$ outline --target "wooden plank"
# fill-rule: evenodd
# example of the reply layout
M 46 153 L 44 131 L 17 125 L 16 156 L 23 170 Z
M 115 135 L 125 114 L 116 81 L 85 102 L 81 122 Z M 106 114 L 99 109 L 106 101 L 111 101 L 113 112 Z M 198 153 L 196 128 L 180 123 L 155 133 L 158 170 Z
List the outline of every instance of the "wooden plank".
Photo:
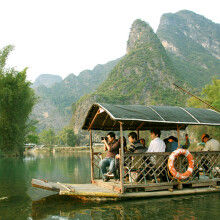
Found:
M 213 183 L 207 182 L 203 182 L 205 183 L 195 183 L 190 186 L 193 187 L 198 187 L 211 186 L 217 186 L 217 182 L 211 182 Z
M 64 188 L 69 191 L 74 191 L 74 188 L 67 186 L 69 185 L 64 185 L 63 183 L 57 182 L 57 184 L 58 184 Z
M 166 190 L 173 189 L 173 186 L 161 186 L 157 187 L 152 187 L 144 188 L 145 193 L 146 192 L 149 191 L 153 191 Z
M 42 180 L 32 179 L 32 186 L 38 188 L 40 188 L 48 190 L 55 191 L 59 192 L 60 190 L 59 184 L 58 186 L 57 184 L 50 182 L 46 182 L 48 181 Z
M 112 192 L 114 191 L 98 186 L 94 184 L 71 184 L 70 186 L 74 188 L 76 192 L 77 191 L 87 191 L 85 190 L 90 191 L 99 191 L 108 192 Z M 85 185 L 87 186 L 84 186 Z
M 193 180 L 185 182 L 185 183 L 183 181 L 183 184 L 188 184 L 201 183 L 206 183 L 213 184 L 211 183 L 220 181 L 220 178 L 214 178 L 212 179 L 205 179 Z
M 96 185 L 104 188 L 107 189 L 118 192 L 121 192 L 120 183 L 117 183 L 111 182 L 111 180 L 108 182 L 103 182 L 103 180 L 96 180 L 92 182 L 92 183 Z
M 120 198 L 142 198 L 155 197 L 170 196 L 187 195 L 196 194 L 209 193 L 220 192 L 220 189 L 213 188 L 207 187 L 203 188 L 199 188 L 195 189 L 196 188 L 191 189 L 173 190 L 172 192 L 168 190 L 159 191 L 153 192 L 134 192 L 130 193 L 130 192 L 122 194 L 120 194 Z
M 144 187 L 142 188 L 148 187 L 163 186 L 171 186 L 179 184 L 176 182 L 168 182 L 170 183 L 166 182 L 161 182 L 163 183 L 156 183 L 142 184 L 134 184 L 136 185 L 131 184 L 127 184 L 126 183 L 125 188 L 134 188 L 138 187 L 139 188 Z
M 78 192 L 74 191 L 76 192 L 65 191 L 61 190 L 59 193 L 59 195 L 65 195 L 79 197 L 85 197 L 83 196 L 90 197 L 98 197 L 113 198 L 118 198 L 120 194 L 118 193 L 110 192 L 112 193 L 100 192 L 96 192 L 98 191 L 94 192 L 82 191 Z

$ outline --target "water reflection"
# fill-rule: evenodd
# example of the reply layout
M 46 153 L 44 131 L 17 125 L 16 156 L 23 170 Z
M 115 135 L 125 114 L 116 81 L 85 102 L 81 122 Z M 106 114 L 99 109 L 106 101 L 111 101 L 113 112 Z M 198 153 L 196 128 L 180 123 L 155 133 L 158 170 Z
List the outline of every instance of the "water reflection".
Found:
M 200 219 L 219 219 L 220 214 L 219 205 L 220 194 L 208 194 L 210 195 L 190 196 L 183 196 L 176 198 L 161 198 L 124 201 L 104 202 L 84 201 L 73 199 L 67 197 L 51 196 L 32 203 L 32 219 L 95 219 L 138 219 L 173 219 L 177 220 Z
M 56 195 L 52 192 L 31 187 L 31 178 L 39 179 L 43 178 L 52 181 L 56 181 L 77 184 L 90 182 L 90 161 L 89 153 L 85 152 L 77 152 L 69 153 L 28 155 L 23 158 L 0 159 L 0 220 L 29 219 L 120 219 L 173 219 L 177 220 L 181 219 L 219 219 L 220 213 L 220 194 L 212 194 L 196 196 L 165 198 L 118 201 L 111 201 L 113 202 L 103 201 L 99 202 L 95 201 L 85 201 L 73 199 Z

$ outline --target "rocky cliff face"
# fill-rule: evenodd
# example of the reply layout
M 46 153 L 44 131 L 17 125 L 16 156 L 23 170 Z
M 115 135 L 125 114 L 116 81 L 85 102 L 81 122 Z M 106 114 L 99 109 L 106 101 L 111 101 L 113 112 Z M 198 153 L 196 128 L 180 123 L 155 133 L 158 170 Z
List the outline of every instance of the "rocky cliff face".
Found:
M 59 131 L 63 129 L 62 128 L 69 124 L 69 122 L 71 118 L 71 114 L 63 113 L 62 114 L 59 110 L 49 99 L 45 98 L 39 98 L 39 99 L 32 112 L 31 117 L 33 119 L 38 121 L 37 128 L 37 132 L 41 132 L 42 130 L 51 128 L 55 131 Z
M 211 82 L 211 78 L 214 76 L 219 76 L 220 62 L 220 24 L 216 24 L 202 16 L 190 11 L 185 10 L 172 14 L 170 13 L 162 15 L 159 27 L 157 31 L 157 34 L 166 50 L 170 58 L 175 66 L 178 70 L 185 81 L 189 82 L 192 86 L 201 88 L 206 84 Z
M 165 50 L 160 41 L 149 25 L 145 22 L 137 19 L 133 24 L 130 33 L 127 48 L 127 54 L 120 61 L 111 72 L 105 82 L 101 84 L 95 92 L 82 98 L 76 106 L 74 114 L 72 118 L 72 122 L 75 132 L 81 135 L 86 134 L 81 131 L 82 124 L 88 110 L 92 103 L 96 102 L 100 102 L 124 104 L 139 104 L 148 105 L 152 104 L 161 105 L 167 104 L 168 105 L 185 105 L 185 95 L 174 89 L 173 83 L 175 82 L 182 85 L 183 83 L 176 70 L 173 66 Z
M 77 101 L 82 96 L 95 90 L 107 77 L 109 73 L 118 62 L 119 62 L 120 58 L 119 59 L 112 61 L 102 65 L 100 64 L 95 66 L 93 70 L 83 70 L 77 77 L 73 74 L 68 75 L 64 80 L 59 76 L 57 76 L 46 74 L 41 75 L 38 77 L 33 85 L 36 94 L 39 98 L 38 102 L 33 109 L 32 118 L 39 121 L 38 126 L 37 124 L 38 131 L 42 131 L 44 129 L 52 128 L 56 131 L 60 130 L 69 123 L 71 116 L 72 112 L 71 108 L 73 103 Z

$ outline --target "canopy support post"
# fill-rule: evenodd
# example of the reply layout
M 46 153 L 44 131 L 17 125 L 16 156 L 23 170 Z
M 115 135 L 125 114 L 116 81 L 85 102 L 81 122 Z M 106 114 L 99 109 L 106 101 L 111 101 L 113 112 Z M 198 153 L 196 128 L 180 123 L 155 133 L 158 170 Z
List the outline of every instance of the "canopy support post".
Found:
M 181 148 L 180 147 L 180 139 L 179 141 L 180 137 L 180 128 L 178 124 L 177 125 L 177 132 L 178 144 L 178 148 L 177 149 Z M 179 172 L 181 173 L 182 171 L 181 167 L 182 163 L 181 155 L 178 159 Z M 183 189 L 183 184 L 182 183 L 178 183 L 177 188 L 178 189 L 180 190 Z
M 139 130 L 137 130 L 137 142 L 139 139 L 140 134 L 139 136 Z
M 94 180 L 94 162 L 93 149 L 92 134 L 92 130 L 91 129 L 89 130 L 90 134 L 90 154 L 91 168 L 91 182 L 95 181 Z
M 180 147 L 180 142 L 179 138 L 180 136 L 179 131 L 179 127 L 177 123 L 177 131 L 178 145 L 178 150 Z
M 124 168 L 123 170 L 124 162 L 124 150 L 123 135 L 123 124 L 122 122 L 118 122 L 120 123 L 120 136 L 121 142 L 120 144 L 121 146 L 119 154 L 120 154 L 120 184 L 121 192 L 123 195 L 124 191 Z
M 142 128 L 142 127 L 145 123 L 146 122 L 142 122 L 137 128 L 136 130 L 137 132 L 137 140 L 139 140 L 139 135 L 140 137 L 139 132 L 140 128 Z
M 88 130 L 91 130 L 91 128 L 96 118 L 100 112 L 99 108 L 95 115 L 91 123 L 88 128 Z

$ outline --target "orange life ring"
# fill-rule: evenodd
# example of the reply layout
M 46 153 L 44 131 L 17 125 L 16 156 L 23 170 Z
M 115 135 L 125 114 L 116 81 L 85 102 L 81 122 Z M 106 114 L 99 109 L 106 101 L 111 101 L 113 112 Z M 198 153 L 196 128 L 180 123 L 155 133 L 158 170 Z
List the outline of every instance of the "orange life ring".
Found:
M 168 167 L 170 172 L 174 178 L 182 180 L 187 178 L 192 174 L 194 167 L 194 160 L 192 155 L 188 150 L 184 149 L 178 149 L 174 151 L 173 151 L 171 155 L 169 156 L 168 163 Z M 187 171 L 185 173 L 181 173 L 177 172 L 174 166 L 174 162 L 177 157 L 181 155 L 184 155 L 188 160 L 189 165 Z

